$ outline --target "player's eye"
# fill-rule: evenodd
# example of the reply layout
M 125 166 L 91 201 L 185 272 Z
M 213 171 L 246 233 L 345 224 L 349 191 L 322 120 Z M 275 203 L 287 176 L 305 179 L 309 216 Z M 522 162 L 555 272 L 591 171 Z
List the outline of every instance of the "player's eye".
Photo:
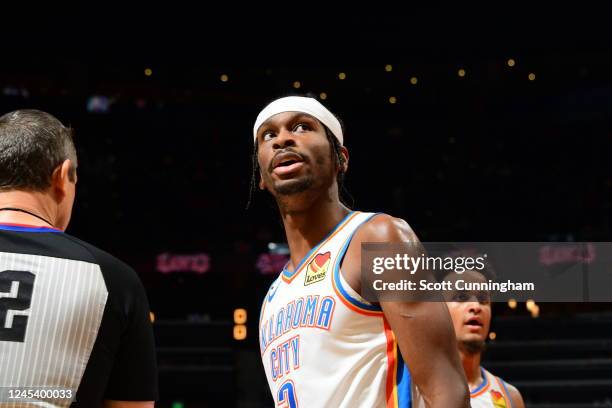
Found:
M 490 304 L 490 298 L 489 294 L 485 293 L 481 294 L 478 294 L 477 298 L 479 303 L 485 305 Z
M 274 137 L 274 133 L 271 131 L 265 131 L 262 135 L 262 139 L 263 141 L 267 141 Z
M 469 294 L 465 292 L 458 292 L 453 295 L 453 301 L 458 302 L 465 302 L 469 300 Z
M 294 126 L 293 131 L 296 132 L 305 132 L 311 130 L 311 127 L 308 125 L 304 123 L 298 123 L 298 124 Z

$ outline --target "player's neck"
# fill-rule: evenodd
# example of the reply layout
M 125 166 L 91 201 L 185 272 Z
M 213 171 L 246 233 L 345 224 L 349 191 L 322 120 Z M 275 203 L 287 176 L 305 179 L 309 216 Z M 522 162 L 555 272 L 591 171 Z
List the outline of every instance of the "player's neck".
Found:
M 15 208 L 27 211 L 37 215 L 53 223 L 56 218 L 56 212 L 52 210 L 52 206 L 46 193 L 36 192 L 16 191 L 0 192 L 0 208 Z M 22 224 L 36 226 L 50 227 L 50 225 L 41 219 L 27 213 L 16 211 L 0 211 L 0 223 L 7 223 Z
M 460 351 L 461 360 L 470 390 L 477 388 L 483 381 L 480 364 L 481 362 L 481 354 L 477 353 L 473 354 Z
M 289 267 L 293 271 L 295 267 L 311 249 L 319 243 L 350 211 L 337 200 L 332 201 L 322 200 L 321 202 L 315 203 L 303 211 L 295 212 L 287 212 L 281 211 L 281 214 L 291 255 Z

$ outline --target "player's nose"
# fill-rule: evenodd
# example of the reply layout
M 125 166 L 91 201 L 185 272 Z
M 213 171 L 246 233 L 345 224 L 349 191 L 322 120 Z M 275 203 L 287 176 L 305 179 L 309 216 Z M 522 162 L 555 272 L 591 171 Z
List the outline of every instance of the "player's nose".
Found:
M 281 149 L 295 145 L 295 134 L 287 129 L 283 128 L 277 135 L 275 139 L 274 138 L 274 143 L 273 147 L 276 149 Z
M 474 314 L 479 314 L 482 310 L 482 308 L 479 302 L 477 301 L 470 301 L 468 304 L 468 312 L 470 312 Z

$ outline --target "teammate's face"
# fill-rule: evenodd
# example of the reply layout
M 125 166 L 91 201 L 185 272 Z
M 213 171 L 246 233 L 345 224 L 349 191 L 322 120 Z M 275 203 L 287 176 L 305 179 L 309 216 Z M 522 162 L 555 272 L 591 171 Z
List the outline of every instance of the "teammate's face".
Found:
M 485 291 L 480 292 L 476 291 L 452 291 L 447 299 L 447 305 L 451 315 L 456 336 L 459 343 L 460 347 L 465 346 L 468 350 L 477 351 L 483 348 L 487 336 L 489 331 L 491 318 L 491 306 L 489 293 Z M 454 281 L 461 279 L 467 282 L 486 282 L 485 277 L 480 273 L 473 271 L 467 271 L 460 275 L 454 273 L 447 276 L 445 280 Z
M 336 173 L 334 162 L 332 162 L 331 147 L 326 135 L 325 128 L 318 120 L 311 116 L 300 112 L 286 112 L 275 115 L 261 125 L 257 132 L 258 150 L 258 158 L 260 170 L 260 188 L 269 190 L 274 196 L 283 195 L 290 195 L 304 192 L 316 187 L 325 188 L 335 181 Z

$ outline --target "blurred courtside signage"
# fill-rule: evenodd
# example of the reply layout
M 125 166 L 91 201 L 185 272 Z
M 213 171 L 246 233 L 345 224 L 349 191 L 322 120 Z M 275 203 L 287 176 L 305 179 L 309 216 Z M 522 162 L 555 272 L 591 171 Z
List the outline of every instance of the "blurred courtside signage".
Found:
M 206 253 L 185 254 L 163 253 L 158 255 L 156 261 L 156 269 L 158 272 L 166 274 L 171 273 L 183 272 L 200 274 L 204 274 L 210 270 L 210 256 Z
M 275 275 L 279 273 L 289 260 L 289 249 L 287 243 L 280 243 L 270 242 L 268 245 L 268 252 L 266 253 L 260 254 L 256 262 L 256 269 L 263 275 Z

